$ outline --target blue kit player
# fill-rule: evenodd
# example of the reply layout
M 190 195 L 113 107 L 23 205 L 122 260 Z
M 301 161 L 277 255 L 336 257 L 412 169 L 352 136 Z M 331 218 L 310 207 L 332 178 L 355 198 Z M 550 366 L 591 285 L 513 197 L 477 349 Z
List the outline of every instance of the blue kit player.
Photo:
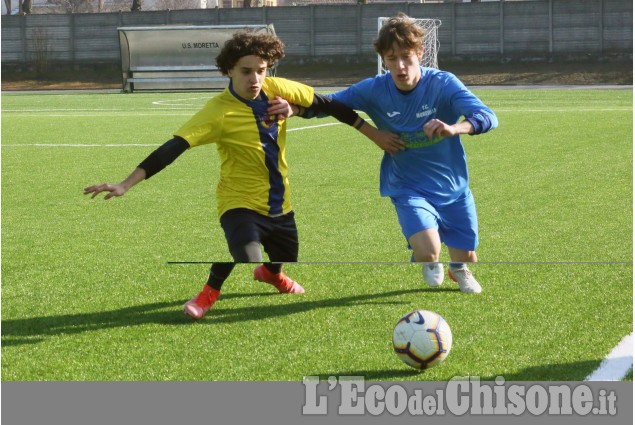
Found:
M 498 124 L 496 115 L 451 73 L 419 66 L 423 51 L 423 30 L 408 16 L 401 14 L 391 19 L 381 28 L 374 46 L 389 72 L 360 82 L 329 97 L 354 109 L 366 112 L 380 130 L 397 134 L 405 144 L 405 150 L 392 154 L 387 151 L 382 160 L 380 174 L 380 194 L 390 198 L 396 210 L 401 229 L 413 252 L 412 261 L 423 263 L 423 278 L 431 286 L 442 285 L 444 274 L 443 265 L 439 260 L 442 242 L 448 247 L 450 257 L 449 276 L 458 283 L 461 291 L 468 293 L 480 293 L 482 289 L 465 263 L 477 262 L 478 226 L 474 198 L 470 190 L 466 157 L 460 135 L 477 135 L 496 128 Z

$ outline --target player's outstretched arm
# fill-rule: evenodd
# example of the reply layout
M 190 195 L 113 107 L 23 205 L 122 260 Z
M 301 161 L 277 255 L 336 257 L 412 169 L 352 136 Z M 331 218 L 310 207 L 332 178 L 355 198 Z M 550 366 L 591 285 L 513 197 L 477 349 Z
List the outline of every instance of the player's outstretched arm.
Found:
M 91 194 L 93 199 L 102 192 L 108 192 L 104 198 L 106 200 L 115 197 L 123 196 L 126 192 L 141 181 L 149 178 L 163 169 L 170 164 L 179 156 L 190 147 L 189 143 L 181 137 L 176 136 L 162 145 L 154 151 L 143 161 L 139 165 L 126 179 L 117 184 L 111 184 L 107 183 L 90 186 L 84 188 L 84 195 Z
M 92 194 L 91 198 L 94 198 L 102 192 L 108 192 L 104 198 L 106 200 L 115 197 L 123 196 L 128 190 L 138 183 L 146 178 L 146 172 L 144 169 L 137 167 L 125 180 L 117 184 L 109 184 L 107 183 L 90 186 L 84 188 L 84 195 Z

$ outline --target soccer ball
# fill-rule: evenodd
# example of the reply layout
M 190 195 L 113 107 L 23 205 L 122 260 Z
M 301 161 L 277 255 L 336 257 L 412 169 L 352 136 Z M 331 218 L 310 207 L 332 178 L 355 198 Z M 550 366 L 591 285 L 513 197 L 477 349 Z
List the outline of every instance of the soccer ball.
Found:
M 393 336 L 393 347 L 398 358 L 411 367 L 419 369 L 426 369 L 440 364 L 448 355 L 452 344 L 452 335 L 449 325 L 440 315 L 428 310 L 415 310 L 399 320 L 394 329 Z

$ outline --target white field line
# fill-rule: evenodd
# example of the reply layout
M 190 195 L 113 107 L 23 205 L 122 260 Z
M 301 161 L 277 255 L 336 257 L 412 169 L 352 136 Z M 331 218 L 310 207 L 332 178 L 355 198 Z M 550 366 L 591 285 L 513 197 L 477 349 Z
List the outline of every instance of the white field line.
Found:
M 169 111 L 184 111 L 195 112 L 201 108 L 168 108 L 154 109 L 148 108 L 142 110 L 147 112 L 133 112 L 123 109 L 25 109 L 21 110 L 11 109 L 3 110 L 2 114 L 10 114 L 10 116 L 29 117 L 66 117 L 70 118 L 79 117 L 101 117 L 105 118 L 120 117 L 155 116 L 190 116 L 194 113 L 184 113 L 166 112 Z M 495 108 L 495 113 L 564 113 L 581 112 L 585 113 L 610 112 L 632 112 L 633 107 L 614 107 L 612 108 L 563 108 L 517 109 Z M 84 112 L 78 114 L 69 112 Z M 46 113 L 48 112 L 60 112 L 58 113 Z
M 41 143 L 37 143 L 35 144 L 4 144 L 0 145 L 0 146 L 5 147 L 18 147 L 22 146 L 29 147 L 157 147 L 161 144 L 71 144 L 63 143 L 65 144 Z
M 44 114 L 36 113 L 16 114 L 16 117 L 45 117 L 43 118 L 51 117 L 55 117 L 72 118 L 81 117 L 104 118 L 111 118 L 115 117 L 118 118 L 139 117 L 146 116 L 150 117 L 155 116 L 183 116 L 190 117 L 194 114 L 192 112 L 184 113 L 134 113 L 132 114 L 122 111 L 122 113 L 105 113 L 93 114 L 89 113 L 83 114 Z
M 598 368 L 591 374 L 585 378 L 585 381 L 621 381 L 633 367 L 633 332 L 622 339 L 603 360 Z
M 621 108 L 617 107 L 615 108 L 585 108 L 551 109 L 547 108 L 541 109 L 511 109 L 499 108 L 493 109 L 495 113 L 558 113 L 583 112 L 618 112 L 622 111 L 629 112 L 633 110 L 633 108 L 627 107 L 623 107 Z
M 19 113 L 26 112 L 38 113 L 41 112 L 114 112 L 129 113 L 131 109 L 109 108 L 93 108 L 89 109 L 85 108 L 70 108 L 66 109 L 62 108 L 54 108 L 48 109 L 42 108 L 44 109 L 6 109 L 1 112 Z M 159 108 L 135 108 L 135 111 L 159 111 L 182 110 L 198 111 L 201 108 L 193 107 L 166 107 L 158 109 Z
M 340 125 L 343 123 L 338 122 L 336 123 L 329 123 L 317 125 L 302 127 L 297 128 L 287 129 L 287 132 L 290 132 L 303 130 L 317 128 L 331 126 Z
M 177 103 L 171 103 L 174 102 L 179 102 L 196 100 L 205 99 L 203 100 L 208 101 L 212 98 L 210 97 L 196 97 L 192 98 L 174 99 L 153 101 L 152 104 L 159 105 L 183 106 L 189 106 L 194 107 L 198 106 L 192 103 L 185 103 L 181 104 Z M 201 107 L 200 105 L 199 108 Z
M 37 143 L 33 144 L 1 144 L 0 146 L 5 147 L 21 147 L 19 146 L 28 147 L 154 147 L 161 145 L 159 144 L 72 144 L 64 143 L 60 144 L 46 143 Z M 317 128 L 330 126 L 341 125 L 341 123 L 327 123 L 318 125 L 295 128 L 286 130 L 288 132 L 297 131 Z

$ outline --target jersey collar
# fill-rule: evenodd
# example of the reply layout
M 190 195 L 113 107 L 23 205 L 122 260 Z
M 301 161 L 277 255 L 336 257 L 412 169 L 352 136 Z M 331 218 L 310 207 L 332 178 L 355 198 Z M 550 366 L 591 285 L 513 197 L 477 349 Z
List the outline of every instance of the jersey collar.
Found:
M 267 102 L 269 100 L 266 94 L 262 89 L 262 87 L 259 95 L 256 99 L 250 100 L 245 99 L 238 95 L 235 91 L 233 87 L 232 81 L 230 80 L 228 88 L 231 94 L 240 101 L 244 103 L 249 106 L 251 106 L 255 104 L 263 101 Z

